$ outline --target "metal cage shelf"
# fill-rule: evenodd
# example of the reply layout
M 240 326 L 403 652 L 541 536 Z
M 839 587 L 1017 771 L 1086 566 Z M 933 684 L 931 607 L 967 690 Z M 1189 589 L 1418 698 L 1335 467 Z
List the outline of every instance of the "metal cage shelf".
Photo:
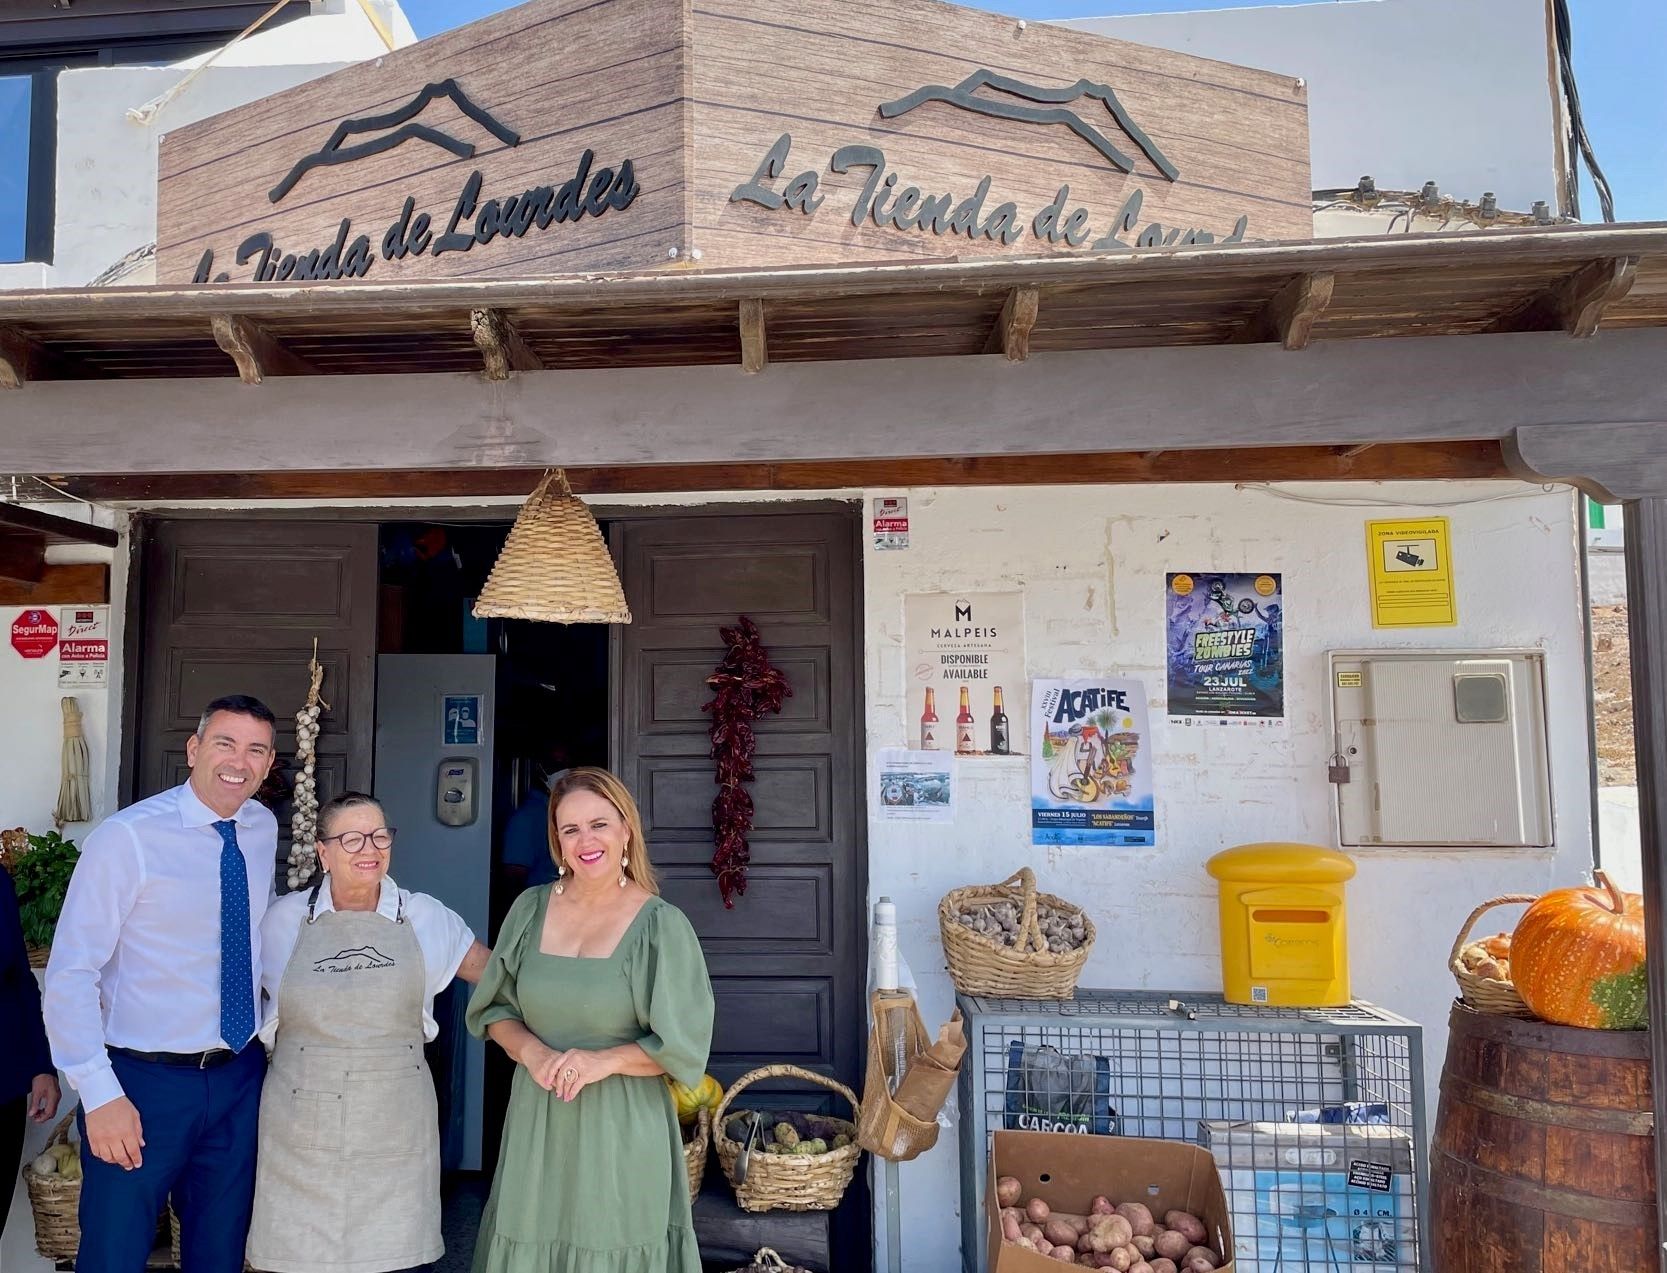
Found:
M 1240 1273 L 1427 1273 L 1427 1137 L 1421 1026 L 1367 1003 L 1321 1010 L 1231 1005 L 1217 993 L 1079 989 L 1071 1001 L 1020 1000 L 958 995 L 970 1046 L 956 1086 L 960 1125 L 962 1262 L 965 1273 L 984 1273 L 987 1259 L 983 1203 L 993 1132 L 1004 1127 L 1053 1124 L 1035 1114 L 1035 1089 L 1077 1093 L 1071 1120 L 1094 1132 L 1202 1143 L 1206 1122 L 1233 1214 Z M 1297 1120 L 1303 1111 L 1335 1117 L 1343 1106 L 1376 1121 L 1354 1125 Z M 1363 1160 L 1328 1172 L 1345 1152 Z M 1219 1124 L 1273 1124 L 1251 1132 Z M 1045 1063 L 1046 1082 L 1034 1077 Z

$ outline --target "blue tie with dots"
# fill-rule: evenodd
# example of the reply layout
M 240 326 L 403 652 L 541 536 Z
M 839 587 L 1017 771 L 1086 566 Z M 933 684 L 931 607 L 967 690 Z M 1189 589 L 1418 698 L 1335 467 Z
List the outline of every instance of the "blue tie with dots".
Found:
M 223 842 L 220 866 L 221 912 L 220 1033 L 223 1041 L 235 1051 L 241 1049 L 254 1034 L 252 967 L 248 882 L 245 861 L 238 845 L 235 821 L 225 820 L 213 823 Z

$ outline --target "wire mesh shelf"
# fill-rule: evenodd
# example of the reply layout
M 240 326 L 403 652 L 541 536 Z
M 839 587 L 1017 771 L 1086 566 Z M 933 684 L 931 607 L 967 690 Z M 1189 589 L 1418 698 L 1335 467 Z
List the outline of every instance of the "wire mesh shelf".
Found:
M 967 1025 L 970 1052 L 959 1077 L 963 1268 L 969 1273 L 986 1269 L 983 1200 L 993 1133 L 1003 1127 L 1187 1141 L 1209 1148 L 1218 1162 L 1231 1214 L 1239 1273 L 1421 1273 L 1425 1268 L 1426 1136 L 1421 1026 L 1365 1002 L 1321 1010 L 1232 1005 L 1211 993 L 1079 989 L 1072 1001 L 1016 1000 L 958 996 Z

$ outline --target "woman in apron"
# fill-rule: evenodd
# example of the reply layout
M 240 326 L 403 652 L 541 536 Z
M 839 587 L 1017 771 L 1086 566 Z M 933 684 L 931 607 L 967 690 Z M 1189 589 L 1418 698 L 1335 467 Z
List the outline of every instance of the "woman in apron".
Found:
M 402 891 L 386 873 L 395 833 L 373 797 L 349 792 L 327 803 L 318 814 L 318 854 L 323 873 L 313 888 L 288 895 L 270 906 L 260 928 L 265 1010 L 260 1036 L 273 1051 L 262 1094 L 254 1209 L 247 1251 L 252 1267 L 272 1273 L 376 1273 L 420 1269 L 441 1256 L 440 1159 L 436 1096 L 422 1046 L 438 1034 L 431 1001 L 455 976 L 477 983 L 489 955 L 462 920 L 430 896 Z

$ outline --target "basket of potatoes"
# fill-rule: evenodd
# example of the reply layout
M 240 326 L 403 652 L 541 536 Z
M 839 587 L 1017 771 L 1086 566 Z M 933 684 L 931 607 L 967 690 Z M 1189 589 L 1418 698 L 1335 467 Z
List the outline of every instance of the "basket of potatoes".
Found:
M 733 1187 L 739 1208 L 748 1212 L 832 1210 L 837 1207 L 851 1181 L 862 1151 L 856 1143 L 856 1120 L 860 1118 L 860 1102 L 853 1091 L 837 1081 L 793 1065 L 781 1064 L 762 1067 L 740 1077 L 725 1093 L 713 1118 L 715 1146 L 722 1169 Z M 773 1078 L 791 1078 L 829 1088 L 844 1098 L 852 1108 L 852 1120 L 817 1114 L 774 1111 L 730 1110 L 731 1101 L 752 1083 Z
M 57 1124 L 41 1154 L 24 1166 L 23 1174 L 27 1192 L 34 1215 L 37 1252 L 44 1258 L 55 1261 L 74 1260 L 79 1243 L 78 1211 L 82 1182 L 82 1168 L 77 1145 L 68 1138 L 75 1117 L 72 1111 Z
M 963 887 L 947 893 L 939 904 L 940 931 L 949 972 L 957 990 L 964 994 L 1027 999 L 1070 999 L 1095 939 L 1095 927 L 1082 908 L 1037 890 L 1034 872 L 1027 867 L 1000 884 Z
M 1224 1254 L 1211 1244 L 1209 1228 L 1200 1217 L 1184 1211 L 1168 1210 L 1160 1217 L 1141 1201 L 1115 1203 L 1106 1196 L 1095 1196 L 1085 1216 L 1054 1211 L 1042 1198 L 1024 1199 L 1022 1182 L 1015 1177 L 1000 1177 L 996 1186 L 1003 1244 L 1037 1252 L 1044 1257 L 1079 1267 L 1115 1270 L 1119 1273 L 1210 1273 L 1224 1263 Z
M 1510 968 L 1511 935 L 1503 932 L 1479 939 L 1471 939 L 1472 929 L 1487 911 L 1498 906 L 1531 903 L 1539 899 L 1537 894 L 1513 894 L 1490 899 L 1472 912 L 1455 939 L 1450 956 L 1450 968 L 1459 984 L 1462 1003 L 1475 1011 L 1524 1019 L 1535 1019 L 1512 983 Z

